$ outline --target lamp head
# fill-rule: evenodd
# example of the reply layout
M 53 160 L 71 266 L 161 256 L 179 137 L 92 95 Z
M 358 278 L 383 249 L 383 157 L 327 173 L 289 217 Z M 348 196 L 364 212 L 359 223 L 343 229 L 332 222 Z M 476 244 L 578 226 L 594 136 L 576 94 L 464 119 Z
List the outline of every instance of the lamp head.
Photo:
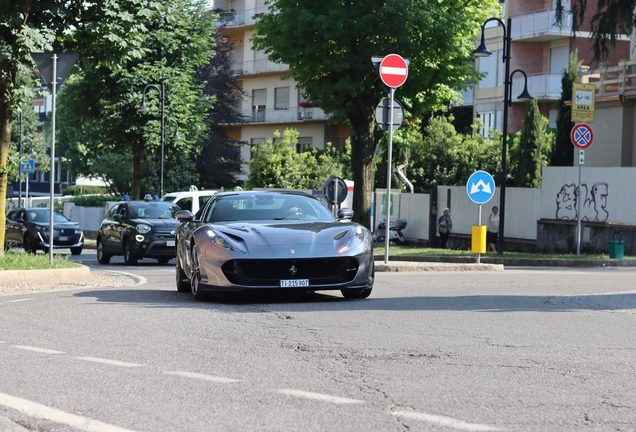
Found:
M 177 141 L 181 139 L 180 134 L 179 136 L 178 129 L 173 136 L 172 139 L 172 140 Z
M 483 40 L 482 41 L 478 48 L 473 51 L 473 55 L 477 57 L 487 57 L 493 54 L 492 53 L 492 52 L 487 49 Z
M 148 112 L 149 110 L 145 103 L 145 99 L 144 99 L 138 109 L 139 112 Z
M 523 90 L 521 94 L 518 97 L 519 100 L 528 101 L 532 100 L 533 98 L 533 96 L 529 93 L 527 89 L 527 85 L 525 85 Z

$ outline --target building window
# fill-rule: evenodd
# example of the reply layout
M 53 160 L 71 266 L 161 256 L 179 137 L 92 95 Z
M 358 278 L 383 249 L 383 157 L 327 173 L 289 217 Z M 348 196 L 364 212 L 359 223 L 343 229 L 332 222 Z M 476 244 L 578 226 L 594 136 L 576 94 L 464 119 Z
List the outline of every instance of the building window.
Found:
M 254 121 L 259 122 L 264 122 L 265 120 L 266 99 L 267 91 L 266 89 L 257 89 L 252 91 L 252 113 Z
M 290 87 L 284 87 L 280 88 L 275 88 L 275 110 L 285 110 L 289 109 L 290 93 Z
M 496 129 L 496 111 L 487 111 L 478 113 L 478 118 L 482 121 L 483 125 L 479 130 L 480 135 L 484 137 L 492 137 L 492 131 Z
M 311 137 L 298 137 L 298 142 L 296 146 L 297 152 L 300 153 L 311 150 L 313 138 Z
M 492 88 L 496 86 L 497 78 L 497 63 L 498 57 L 495 52 L 494 54 L 487 57 L 479 57 L 479 72 L 488 74 L 479 82 L 478 87 L 480 89 Z
M 258 156 L 258 145 L 261 144 L 265 143 L 265 138 L 253 138 L 250 140 L 251 150 L 251 157 L 252 159 Z

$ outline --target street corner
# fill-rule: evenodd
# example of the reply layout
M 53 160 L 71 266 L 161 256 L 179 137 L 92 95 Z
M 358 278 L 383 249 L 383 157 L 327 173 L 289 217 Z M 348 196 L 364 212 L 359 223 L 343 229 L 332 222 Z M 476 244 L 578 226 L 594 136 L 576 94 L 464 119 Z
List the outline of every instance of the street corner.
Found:
M 495 272 L 504 270 L 503 264 L 451 263 L 423 262 L 398 261 L 389 263 L 375 262 L 375 268 L 377 272 L 447 272 L 470 271 L 480 271 Z
M 92 271 L 88 266 L 82 265 L 81 267 L 73 268 L 51 269 L 23 270 L 8 270 L 2 271 L 2 278 L 0 281 L 0 293 L 11 293 L 25 291 L 39 291 L 53 289 L 72 288 L 95 287 L 117 287 L 133 285 L 138 282 L 127 275 L 114 272 Z

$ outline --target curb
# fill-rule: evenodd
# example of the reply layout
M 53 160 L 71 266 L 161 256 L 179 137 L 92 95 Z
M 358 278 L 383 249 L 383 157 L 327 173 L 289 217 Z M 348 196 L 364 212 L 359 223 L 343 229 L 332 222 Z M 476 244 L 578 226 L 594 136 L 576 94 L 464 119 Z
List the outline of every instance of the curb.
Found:
M 441 272 L 474 271 L 504 271 L 504 264 L 492 264 L 460 263 L 437 263 L 425 262 L 399 261 L 401 262 L 377 263 L 375 265 L 375 270 L 378 272 L 421 272 L 428 271 Z
M 11 285 L 34 284 L 42 285 L 51 284 L 78 283 L 83 282 L 89 279 L 91 275 L 89 266 L 81 265 L 81 267 L 75 268 L 47 269 L 23 270 L 5 270 L 0 273 L 2 278 L 0 285 Z
M 503 258 L 487 256 L 482 255 L 480 259 L 482 264 L 495 264 L 508 266 L 566 267 L 636 267 L 636 259 L 632 258 L 620 259 L 581 259 L 521 258 Z M 437 263 L 470 264 L 476 264 L 476 257 L 468 257 L 428 256 L 424 257 L 420 256 L 394 256 L 389 259 L 395 262 Z M 384 262 L 384 255 L 375 255 L 376 267 L 378 262 Z

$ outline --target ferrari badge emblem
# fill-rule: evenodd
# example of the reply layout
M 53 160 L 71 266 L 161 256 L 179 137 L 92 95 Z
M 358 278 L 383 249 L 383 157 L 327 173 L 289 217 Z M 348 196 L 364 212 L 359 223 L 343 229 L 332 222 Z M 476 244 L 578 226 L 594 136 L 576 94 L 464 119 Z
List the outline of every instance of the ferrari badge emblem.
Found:
M 297 272 L 298 271 L 295 265 L 292 265 L 289 270 L 292 275 L 295 275 Z

